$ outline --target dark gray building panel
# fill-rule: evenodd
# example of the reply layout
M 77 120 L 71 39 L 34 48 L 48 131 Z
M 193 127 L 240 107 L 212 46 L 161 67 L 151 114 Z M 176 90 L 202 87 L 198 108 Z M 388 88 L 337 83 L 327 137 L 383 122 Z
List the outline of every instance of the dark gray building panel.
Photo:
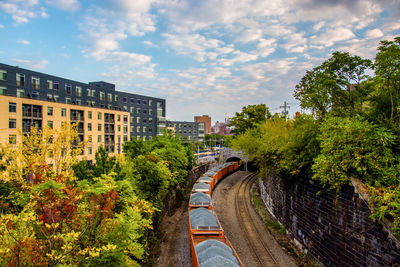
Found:
M 163 128 L 158 122 L 165 121 L 165 109 L 166 103 L 165 99 L 128 93 L 115 90 L 115 85 L 103 81 L 84 83 L 26 69 L 12 66 L 0 63 L 0 94 L 5 94 L 11 96 L 16 96 L 49 101 L 108 109 L 127 111 L 131 113 L 131 121 L 127 123 L 131 129 L 131 138 L 149 138 L 163 133 Z M 40 80 L 36 84 L 36 78 Z M 23 78 L 17 80 L 18 76 Z

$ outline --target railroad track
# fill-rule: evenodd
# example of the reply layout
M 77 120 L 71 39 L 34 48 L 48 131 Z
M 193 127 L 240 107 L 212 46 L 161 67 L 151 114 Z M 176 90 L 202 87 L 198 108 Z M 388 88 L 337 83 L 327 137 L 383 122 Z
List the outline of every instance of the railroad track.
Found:
M 258 178 L 256 174 L 251 174 L 244 177 L 237 190 L 235 198 L 236 210 L 236 216 L 241 228 L 245 231 L 246 235 L 246 239 L 250 248 L 253 252 L 261 266 L 280 266 L 276 260 L 269 249 L 262 237 L 263 235 L 254 224 L 253 215 L 249 212 L 250 204 L 250 187 L 254 181 L 254 180 Z

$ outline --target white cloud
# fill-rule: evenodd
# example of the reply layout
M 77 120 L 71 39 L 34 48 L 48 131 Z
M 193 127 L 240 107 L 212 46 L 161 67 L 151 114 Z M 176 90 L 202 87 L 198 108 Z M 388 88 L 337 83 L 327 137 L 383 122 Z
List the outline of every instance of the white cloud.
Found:
M 322 45 L 326 47 L 330 47 L 334 45 L 335 45 L 335 43 L 350 39 L 355 37 L 355 36 L 351 29 L 342 27 L 338 28 L 332 28 L 328 29 L 319 36 L 313 36 L 311 42 L 315 45 Z
M 11 15 L 14 20 L 18 23 L 27 23 L 31 19 L 35 18 L 38 16 L 45 18 L 47 15 L 44 8 L 39 6 L 39 0 L 5 0 L 0 3 L 0 10 L 2 10 L 6 13 Z
M 0 25 L 0 29 L 3 28 L 5 27 L 1 24 Z
M 313 26 L 313 29 L 317 31 L 321 29 L 321 28 L 325 26 L 326 22 L 327 21 L 321 21 L 317 23 Z
M 158 45 L 154 44 L 153 42 L 149 40 L 146 40 L 143 42 L 146 46 L 154 48 L 158 48 Z
M 369 30 L 366 32 L 366 37 L 369 38 L 374 39 L 379 38 L 383 36 L 384 36 L 384 34 L 380 29 L 376 28 L 375 29 Z
M 14 62 L 21 64 L 26 67 L 29 68 L 38 69 L 42 69 L 46 67 L 48 63 L 48 60 L 43 60 L 35 61 L 23 59 L 13 59 Z
M 21 39 L 22 40 L 18 40 L 17 42 L 25 45 L 29 45 L 31 43 L 29 41 Z
M 80 6 L 78 1 L 76 0 L 47 0 L 46 3 L 51 6 L 53 6 L 59 9 L 67 11 L 74 11 L 78 10 Z

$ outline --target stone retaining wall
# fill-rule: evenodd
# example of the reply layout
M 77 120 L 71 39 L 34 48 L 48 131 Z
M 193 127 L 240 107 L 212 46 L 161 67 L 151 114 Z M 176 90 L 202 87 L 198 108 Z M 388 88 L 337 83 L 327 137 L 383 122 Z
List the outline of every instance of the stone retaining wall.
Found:
M 391 266 L 395 264 L 400 264 L 400 248 L 399 241 L 390 237 L 381 224 L 373 221 L 369 217 L 371 213 L 366 202 L 359 197 L 352 186 L 344 187 L 338 195 L 333 191 L 326 190 L 315 181 L 289 181 L 276 176 L 260 179 L 260 191 L 263 201 L 270 213 L 278 219 L 288 230 L 293 239 L 314 258 L 326 266 Z M 320 190 L 321 194 L 317 195 Z

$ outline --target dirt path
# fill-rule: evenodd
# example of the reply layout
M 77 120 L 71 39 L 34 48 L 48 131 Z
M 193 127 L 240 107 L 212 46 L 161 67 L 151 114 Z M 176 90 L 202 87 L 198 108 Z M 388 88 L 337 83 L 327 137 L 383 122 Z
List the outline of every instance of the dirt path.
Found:
M 188 207 L 188 203 L 184 202 L 180 208 L 176 210 L 172 216 L 167 216 L 162 219 L 161 232 L 163 233 L 162 242 L 160 245 L 160 255 L 153 266 L 167 267 L 165 266 L 178 266 L 176 267 L 185 266 L 191 266 L 191 260 L 189 244 L 188 227 L 188 216 L 187 211 Z

